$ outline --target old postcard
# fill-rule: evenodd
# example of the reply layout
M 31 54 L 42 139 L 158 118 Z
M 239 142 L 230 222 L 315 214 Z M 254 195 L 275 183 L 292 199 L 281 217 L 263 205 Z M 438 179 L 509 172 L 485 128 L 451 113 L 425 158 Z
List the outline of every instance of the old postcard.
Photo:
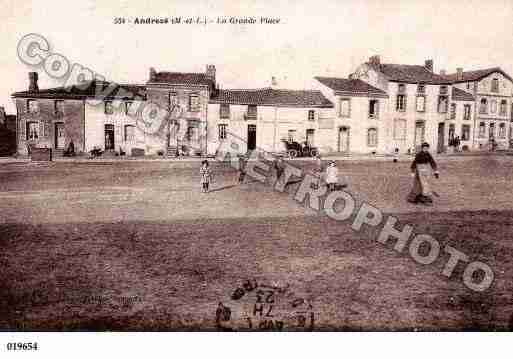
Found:
M 513 3 L 509 1 L 244 1 L 8 1 L 2 6 L 0 114 L 0 331 L 16 335 L 31 332 L 226 332 L 235 342 L 242 332 L 425 332 L 510 331 L 513 327 L 513 42 Z M 21 337 L 1 343 L 6 353 L 39 351 L 43 343 Z

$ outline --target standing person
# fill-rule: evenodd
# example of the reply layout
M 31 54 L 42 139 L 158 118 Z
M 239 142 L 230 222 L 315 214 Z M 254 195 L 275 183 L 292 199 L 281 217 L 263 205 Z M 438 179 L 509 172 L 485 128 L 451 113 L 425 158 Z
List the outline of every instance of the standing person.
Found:
M 396 163 L 398 162 L 399 154 L 399 148 L 395 148 L 394 150 L 393 157 L 393 162 Z
M 323 169 L 321 156 L 318 152 L 315 157 L 314 169 L 313 169 L 315 177 L 318 179 L 316 181 L 312 186 L 313 189 L 319 189 L 322 183 Z
M 280 181 L 284 172 L 284 168 L 285 166 L 282 157 L 278 157 L 278 158 L 274 163 L 274 167 L 276 171 L 277 178 L 277 182 Z
M 338 183 L 338 169 L 335 162 L 331 161 L 326 170 L 326 181 L 328 186 L 328 190 L 330 191 L 334 191 L 337 183 Z
M 238 181 L 239 184 L 242 184 L 246 175 L 245 169 L 247 161 L 246 157 L 243 155 L 239 155 L 238 168 L 239 172 Z
M 202 187 L 202 192 L 206 193 L 207 192 L 209 191 L 209 186 L 211 179 L 212 175 L 211 171 L 209 167 L 209 164 L 207 160 L 203 160 L 202 162 L 202 166 L 200 170 L 201 179 Z
M 460 149 L 461 140 L 459 136 L 457 136 L 455 142 L 455 149 L 457 153 L 458 151 L 459 153 Z
M 432 192 L 429 181 L 429 176 L 433 170 L 434 171 L 434 175 L 438 180 L 439 174 L 437 170 L 437 165 L 433 158 L 429 152 L 429 143 L 424 142 L 421 147 L 421 151 L 416 155 L 414 160 L 411 165 L 412 176 L 414 179 L 413 187 L 408 197 L 408 202 L 415 203 L 432 204 Z

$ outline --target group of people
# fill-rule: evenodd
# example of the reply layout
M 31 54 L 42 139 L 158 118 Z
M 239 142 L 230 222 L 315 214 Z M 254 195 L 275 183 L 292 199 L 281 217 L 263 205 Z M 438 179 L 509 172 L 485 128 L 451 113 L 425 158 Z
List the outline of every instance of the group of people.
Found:
M 455 151 L 458 152 L 460 151 L 461 140 L 459 136 L 456 137 L 449 140 L 449 146 L 454 148 Z
M 410 167 L 413 180 L 413 186 L 407 198 L 409 203 L 431 205 L 433 202 L 432 195 L 437 193 L 431 189 L 430 180 L 432 173 L 437 180 L 439 176 L 437 165 L 429 151 L 429 144 L 425 142 L 421 147 L 421 151 L 417 153 Z M 339 187 L 345 187 L 345 184 L 339 185 L 339 171 L 335 161 L 330 161 L 327 167 L 323 169 L 323 163 L 321 157 L 317 155 L 315 161 L 315 167 L 314 171 L 318 181 L 314 185 L 316 190 L 325 183 L 327 187 L 328 191 L 334 191 Z M 202 192 L 209 192 L 209 186 L 213 176 L 208 161 L 204 160 L 201 167 L 200 172 L 202 188 Z M 246 176 L 247 157 L 240 155 L 238 163 L 238 183 L 242 184 Z M 285 170 L 285 163 L 280 156 L 274 163 L 274 168 L 276 172 L 277 180 L 281 180 Z

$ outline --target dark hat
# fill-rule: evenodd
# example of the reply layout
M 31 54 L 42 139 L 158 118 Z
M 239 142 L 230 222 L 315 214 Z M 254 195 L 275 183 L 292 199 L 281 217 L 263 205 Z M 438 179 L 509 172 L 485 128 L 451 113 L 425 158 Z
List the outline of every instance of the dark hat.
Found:
M 425 147 L 429 148 L 430 147 L 429 143 L 425 142 L 424 143 L 423 142 L 421 146 L 422 148 Z

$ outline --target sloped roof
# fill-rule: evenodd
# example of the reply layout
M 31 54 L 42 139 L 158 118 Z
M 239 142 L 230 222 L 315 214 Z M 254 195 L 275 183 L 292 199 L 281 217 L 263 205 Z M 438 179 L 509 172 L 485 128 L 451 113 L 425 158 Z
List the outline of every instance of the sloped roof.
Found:
M 303 107 L 325 107 L 330 108 L 334 106 L 328 99 L 324 97 L 320 91 L 312 90 L 293 90 L 281 89 L 264 88 L 260 89 L 220 89 L 215 96 L 210 99 L 210 103 L 238 104 L 245 105 L 278 106 Z
M 147 82 L 150 83 L 177 84 L 186 85 L 202 85 L 213 86 L 214 82 L 210 79 L 209 79 L 205 73 L 193 73 L 171 72 L 158 72 L 155 74 L 155 78 Z
M 357 79 L 351 79 L 328 77 L 313 77 L 318 81 L 324 85 L 335 91 L 340 92 L 359 95 L 380 96 L 388 96 L 387 93 L 382 90 L 372 86 L 365 82 L 361 80 Z
M 369 66 L 377 71 L 382 72 L 390 81 L 410 83 L 420 83 L 435 84 L 450 83 L 450 81 L 428 70 L 425 66 L 419 65 L 393 64 L 377 64 L 365 63 Z
M 61 99 L 84 99 L 88 98 L 117 99 L 132 99 L 137 98 L 146 99 L 146 86 L 141 85 L 123 84 L 117 84 L 113 82 L 95 81 L 91 81 L 83 84 L 66 87 L 59 87 L 47 89 L 43 89 L 36 91 L 24 91 L 13 93 L 11 97 L 20 98 L 38 98 Z
M 502 74 L 511 81 L 513 81 L 513 79 L 499 67 L 492 67 L 494 68 L 483 69 L 479 70 L 467 71 L 462 72 L 461 78 L 458 78 L 458 74 L 454 73 L 443 76 L 442 75 L 443 79 L 453 82 L 453 83 L 477 81 L 493 73 L 498 72 Z
M 473 101 L 475 100 L 473 95 L 455 87 L 452 87 L 452 96 L 451 96 L 453 100 L 462 101 Z

